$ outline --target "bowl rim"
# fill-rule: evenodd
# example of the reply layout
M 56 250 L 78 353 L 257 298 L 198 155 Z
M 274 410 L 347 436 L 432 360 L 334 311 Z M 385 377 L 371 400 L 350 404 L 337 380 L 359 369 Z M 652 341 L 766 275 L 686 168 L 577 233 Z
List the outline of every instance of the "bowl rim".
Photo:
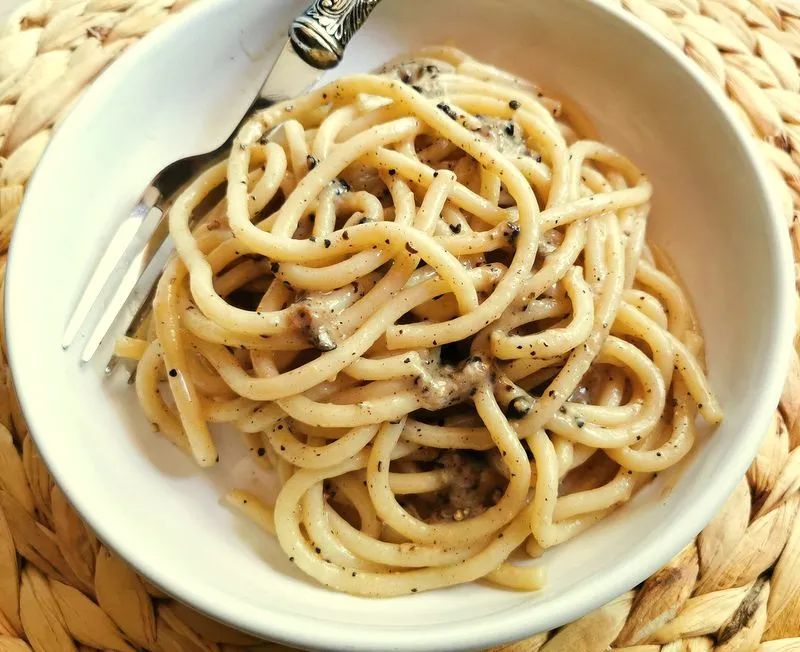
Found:
M 726 463 L 727 472 L 710 478 L 703 501 L 696 501 L 664 535 L 617 564 L 595 591 L 581 593 L 584 599 L 531 619 L 525 604 L 471 620 L 400 629 L 351 624 L 287 613 L 264 603 L 259 607 L 275 616 L 266 621 L 253 608 L 203 584 L 192 577 L 174 577 L 169 569 L 137 554 L 136 546 L 111 532 L 92 514 L 91 503 L 73 499 L 69 471 L 48 455 L 46 446 L 39 452 L 67 498 L 106 546 L 115 551 L 153 584 L 209 616 L 256 635 L 292 645 L 324 650 L 447 650 L 476 649 L 518 639 L 565 624 L 623 594 L 664 565 L 707 525 L 739 482 L 757 453 L 762 438 L 750 436 L 732 451 Z M 752 138 L 738 121 L 724 94 L 667 39 L 622 9 L 599 0 L 587 0 L 587 11 L 602 12 L 615 18 L 662 50 L 675 66 L 681 67 L 709 98 L 737 142 L 752 173 L 753 189 L 764 206 L 773 254 L 771 273 L 777 285 L 771 338 L 766 347 L 767 385 L 761 390 L 761 399 L 754 405 L 748 430 L 761 423 L 766 427 L 778 403 L 789 369 L 794 331 L 794 284 L 791 248 L 777 200 L 769 193 L 769 182 Z M 202 0 L 155 29 L 110 66 L 92 86 L 99 89 L 119 78 L 135 63 L 137 55 L 170 38 L 176 32 L 188 28 L 209 5 L 226 6 L 235 4 L 236 0 Z M 11 343 L 26 325 L 14 317 L 12 306 L 25 298 L 22 287 L 13 282 L 18 249 L 12 237 L 6 271 L 4 304 L 9 363 L 12 377 L 21 378 L 19 357 Z M 31 410 L 30 385 L 23 382 L 18 385 L 18 399 L 35 442 L 43 423 L 39 416 Z M 41 158 L 60 142 L 57 129 Z M 37 189 L 37 169 L 27 185 L 31 193 Z M 25 220 L 27 202 L 23 201 L 17 220 Z M 89 104 L 93 93 L 89 89 L 78 103 Z

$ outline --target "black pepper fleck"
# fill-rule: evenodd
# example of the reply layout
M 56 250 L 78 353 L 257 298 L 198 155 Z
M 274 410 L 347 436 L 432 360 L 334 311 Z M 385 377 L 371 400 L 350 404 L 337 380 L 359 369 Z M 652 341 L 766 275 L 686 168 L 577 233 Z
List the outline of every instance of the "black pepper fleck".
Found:
M 525 396 L 518 396 L 509 403 L 507 410 L 507 416 L 510 418 L 514 418 L 518 419 L 523 417 L 531 410 L 531 403 Z
M 520 231 L 520 227 L 515 223 L 511 223 L 509 226 L 509 232 L 506 237 L 507 237 L 509 241 L 513 243 L 519 235 Z
M 458 116 L 456 112 L 448 104 L 441 102 L 436 105 L 438 109 L 442 111 L 449 117 L 453 120 L 457 120 Z

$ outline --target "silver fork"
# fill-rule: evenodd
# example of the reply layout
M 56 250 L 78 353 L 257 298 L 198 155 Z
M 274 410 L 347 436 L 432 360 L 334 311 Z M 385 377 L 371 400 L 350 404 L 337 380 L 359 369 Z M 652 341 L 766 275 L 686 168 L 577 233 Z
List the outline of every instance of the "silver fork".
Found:
M 313 4 L 291 24 L 286 42 L 249 109 L 218 147 L 175 162 L 163 169 L 145 190 L 137 204 L 116 230 L 93 272 L 63 333 L 61 346 L 68 350 L 78 339 L 86 341 L 80 356 L 81 364 L 91 361 L 111 335 L 129 334 L 135 331 L 149 312 L 149 303 L 159 277 L 173 250 L 167 227 L 167 215 L 170 204 L 180 189 L 200 171 L 219 158 L 230 146 L 239 126 L 254 112 L 275 102 L 296 97 L 311 87 L 327 69 L 333 68 L 340 62 L 347 44 L 380 0 L 316 0 Z M 119 361 L 112 352 L 104 368 L 109 374 Z

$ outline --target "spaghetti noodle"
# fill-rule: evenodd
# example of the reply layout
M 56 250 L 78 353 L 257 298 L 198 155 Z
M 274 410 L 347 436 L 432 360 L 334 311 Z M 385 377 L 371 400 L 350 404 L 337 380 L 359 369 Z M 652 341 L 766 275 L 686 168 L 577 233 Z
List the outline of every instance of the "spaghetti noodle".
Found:
M 702 342 L 686 296 L 644 239 L 651 189 L 648 179 L 620 153 L 589 138 L 592 128 L 574 106 L 451 48 L 435 47 L 389 63 L 378 73 L 345 77 L 298 99 L 269 107 L 241 128 L 228 159 L 199 175 L 171 206 L 168 225 L 177 250 L 158 284 L 151 317 L 137 335 L 120 341 L 117 354 L 137 359 L 136 389 L 143 410 L 160 432 L 206 467 L 218 460 L 209 424 L 234 425 L 261 465 L 277 473 L 283 485 L 275 503 L 237 489 L 227 500 L 276 537 L 289 559 L 315 580 L 341 591 L 372 596 L 407 594 L 480 579 L 526 591 L 542 584 L 540 567 L 517 562 L 572 538 L 630 498 L 652 475 L 677 463 L 694 445 L 696 412 L 713 425 L 722 418 L 700 362 Z

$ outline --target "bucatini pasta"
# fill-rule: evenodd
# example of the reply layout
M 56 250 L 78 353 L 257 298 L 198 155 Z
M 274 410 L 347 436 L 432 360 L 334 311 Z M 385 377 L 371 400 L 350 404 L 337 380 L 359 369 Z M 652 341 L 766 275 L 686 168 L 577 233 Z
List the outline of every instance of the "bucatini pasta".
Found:
M 233 425 L 265 471 L 277 473 L 283 485 L 274 504 L 243 490 L 231 490 L 228 501 L 276 537 L 289 559 L 315 580 L 341 591 L 372 596 L 407 594 L 477 580 L 528 591 L 542 585 L 541 567 L 525 560 L 580 533 L 616 508 L 654 475 L 682 459 L 694 444 L 696 412 L 713 425 L 723 417 L 700 363 L 702 342 L 685 293 L 644 239 L 652 186 L 623 155 L 590 138 L 591 127 L 574 106 L 451 48 L 435 47 L 390 62 L 378 73 L 345 77 L 309 94 L 266 109 L 243 126 L 227 160 L 200 174 L 172 205 L 168 221 L 177 252 L 158 283 L 151 317 L 138 334 L 120 341 L 117 354 L 137 359 L 136 388 L 142 408 L 156 428 L 205 467 L 219 461 L 209 424 Z

